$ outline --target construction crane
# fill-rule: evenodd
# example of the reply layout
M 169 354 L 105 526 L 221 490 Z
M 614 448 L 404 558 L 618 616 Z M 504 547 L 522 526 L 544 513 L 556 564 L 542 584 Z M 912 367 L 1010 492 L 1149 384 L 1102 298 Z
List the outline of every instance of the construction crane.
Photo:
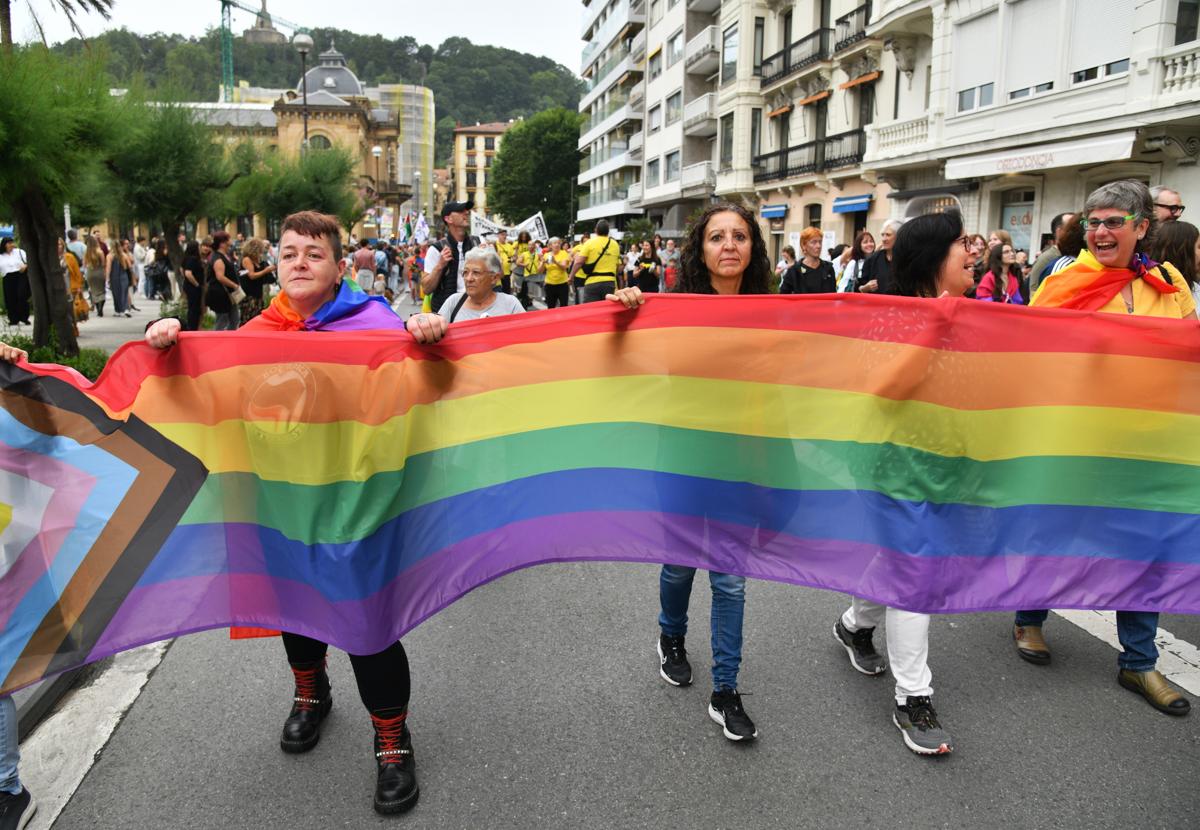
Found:
M 234 8 L 256 15 L 267 14 L 266 0 L 262 0 L 261 10 L 237 0 L 221 0 L 221 47 L 222 69 L 222 99 L 227 102 L 232 100 L 234 87 L 232 12 Z M 301 32 L 308 33 L 309 29 L 275 16 L 271 15 L 272 24 L 296 33 Z

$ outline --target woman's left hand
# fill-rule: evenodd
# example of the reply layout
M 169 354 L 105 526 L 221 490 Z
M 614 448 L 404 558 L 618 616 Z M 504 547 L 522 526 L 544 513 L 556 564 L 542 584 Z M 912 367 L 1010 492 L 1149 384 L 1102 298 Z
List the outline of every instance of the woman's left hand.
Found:
M 609 301 L 622 303 L 628 309 L 634 309 L 645 303 L 645 298 L 643 293 L 639 287 L 629 287 L 619 289 L 612 293 L 606 295 L 605 299 Z
M 28 354 L 23 350 L 0 342 L 0 360 L 13 363 L 28 359 Z

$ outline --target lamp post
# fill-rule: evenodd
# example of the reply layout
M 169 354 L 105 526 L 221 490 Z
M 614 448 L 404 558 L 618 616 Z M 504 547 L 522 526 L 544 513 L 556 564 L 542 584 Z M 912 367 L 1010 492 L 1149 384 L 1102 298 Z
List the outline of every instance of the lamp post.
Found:
M 419 217 L 420 213 L 420 203 L 421 193 L 420 189 L 421 181 L 421 173 L 418 169 L 414 174 L 415 183 L 414 188 L 414 211 Z
M 303 125 L 303 137 L 302 152 L 307 152 L 309 139 L 308 124 L 307 79 L 306 63 L 307 55 L 313 48 L 313 40 L 308 34 L 298 33 L 293 37 L 293 46 L 300 54 L 302 65 L 302 103 Z
M 376 225 L 382 237 L 382 211 L 381 202 L 380 161 L 383 151 L 382 146 L 376 145 L 372 147 L 371 153 L 375 160 Z

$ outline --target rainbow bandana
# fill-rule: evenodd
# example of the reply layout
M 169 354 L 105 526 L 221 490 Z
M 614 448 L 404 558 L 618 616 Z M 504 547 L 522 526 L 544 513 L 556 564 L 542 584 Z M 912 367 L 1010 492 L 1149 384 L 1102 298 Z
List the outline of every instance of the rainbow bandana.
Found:
M 936 613 L 1057 607 L 1200 612 L 1200 330 L 1195 323 L 948 300 L 829 295 L 806 297 L 653 296 L 636 312 L 609 303 L 455 324 L 442 344 L 422 348 L 403 332 L 186 334 L 168 351 L 125 345 L 93 386 L 61 367 L 0 365 L 0 680 L 5 691 L 126 648 L 192 631 L 234 624 L 295 631 L 361 654 L 372 654 L 465 593 L 511 571 L 549 561 L 621 560 L 684 565 L 846 592 L 905 609 Z

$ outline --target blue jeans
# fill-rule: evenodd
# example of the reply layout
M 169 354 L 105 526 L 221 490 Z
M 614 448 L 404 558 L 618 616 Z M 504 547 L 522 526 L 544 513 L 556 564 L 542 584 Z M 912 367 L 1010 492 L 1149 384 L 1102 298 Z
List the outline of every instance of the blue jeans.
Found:
M 1119 641 L 1124 649 L 1117 657 L 1120 668 L 1138 672 L 1150 671 L 1155 668 L 1158 656 L 1155 638 L 1159 616 L 1158 612 L 1130 611 L 1116 611 L 1116 619 Z M 1035 610 L 1031 611 L 1017 611 L 1014 623 L 1018 626 L 1042 626 L 1049 615 L 1047 610 Z
M 737 676 L 741 660 L 743 618 L 744 614 L 745 578 L 740 576 L 709 572 L 709 579 L 712 592 L 711 633 L 711 648 L 713 656 L 712 676 L 714 689 L 737 689 Z M 660 577 L 660 596 L 661 608 L 659 623 L 663 633 L 668 636 L 685 636 L 687 629 L 687 614 L 696 568 L 663 565 Z
M 0 698 L 0 791 L 12 794 L 18 794 L 23 790 L 18 775 L 19 750 L 18 737 L 18 721 L 15 703 L 10 696 Z

